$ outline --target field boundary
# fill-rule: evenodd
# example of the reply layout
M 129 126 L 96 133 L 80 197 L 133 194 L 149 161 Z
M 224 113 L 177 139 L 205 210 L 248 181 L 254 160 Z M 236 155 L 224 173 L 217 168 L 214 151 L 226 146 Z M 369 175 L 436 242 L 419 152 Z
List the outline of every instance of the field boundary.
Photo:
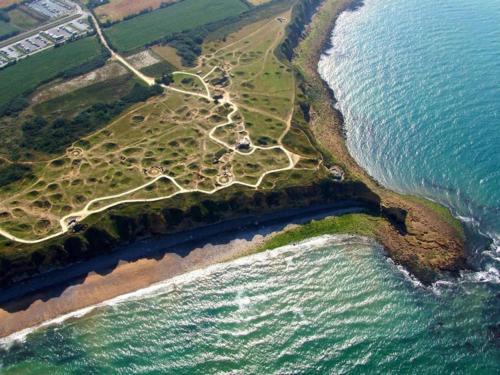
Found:
M 226 117 L 226 122 L 217 125 L 212 128 L 208 135 L 210 139 L 237 154 L 247 156 L 258 150 L 273 150 L 278 149 L 284 152 L 288 160 L 288 165 L 285 167 L 269 170 L 262 173 L 255 184 L 236 180 L 232 181 L 210 190 L 198 189 L 187 189 L 183 187 L 172 176 L 161 174 L 144 184 L 117 194 L 95 198 L 89 201 L 82 210 L 70 213 L 59 220 L 61 231 L 38 239 L 26 239 L 18 237 L 0 228 L 0 234 L 10 240 L 21 243 L 30 244 L 40 243 L 67 233 L 79 222 L 93 214 L 101 212 L 118 205 L 129 203 L 153 202 L 168 199 L 180 194 L 193 193 L 200 193 L 211 195 L 221 190 L 235 185 L 239 185 L 257 189 L 266 176 L 270 174 L 294 169 L 301 156 L 286 149 L 283 144 L 283 139 L 290 129 L 293 115 L 293 102 L 291 112 L 288 117 L 285 128 L 278 139 L 278 145 L 272 146 L 257 146 L 249 139 L 249 150 L 244 152 L 218 138 L 214 134 L 218 128 L 234 123 L 233 117 L 239 110 L 238 105 L 232 101 L 228 92 L 223 89 L 224 95 L 218 100 L 220 104 L 226 104 L 232 107 L 231 111 Z M 177 191 L 167 195 L 153 198 L 135 199 L 123 199 L 93 210 L 89 208 L 95 203 L 117 198 L 125 197 L 146 187 L 162 179 L 166 179 L 173 183 Z M 144 74 L 135 68 L 110 47 L 94 15 L 90 16 L 95 24 L 96 30 L 102 44 L 111 54 L 111 59 L 118 61 L 149 86 L 156 85 L 155 79 Z M 206 92 L 205 94 L 176 88 L 161 84 L 160 86 L 165 90 L 195 96 L 214 101 L 208 85 L 205 81 L 218 68 L 215 67 L 203 76 L 187 71 L 175 71 L 172 75 L 188 75 L 199 80 L 202 84 Z M 276 40 L 269 49 L 270 51 L 277 46 Z M 238 41 L 244 40 L 250 36 L 246 35 Z M 224 49 L 230 46 L 224 46 L 220 50 Z

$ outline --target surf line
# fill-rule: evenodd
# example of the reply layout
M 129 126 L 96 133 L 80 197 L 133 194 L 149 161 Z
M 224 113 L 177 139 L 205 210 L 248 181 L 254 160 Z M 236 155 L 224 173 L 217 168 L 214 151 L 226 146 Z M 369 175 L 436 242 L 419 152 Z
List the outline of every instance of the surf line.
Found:
M 64 314 L 36 325 L 13 333 L 0 339 L 0 349 L 10 349 L 15 343 L 23 343 L 30 334 L 47 327 L 61 324 L 69 320 L 82 318 L 95 310 L 107 307 L 116 306 L 129 301 L 139 300 L 181 290 L 179 287 L 217 272 L 222 271 L 230 267 L 237 267 L 246 266 L 258 262 L 264 262 L 284 255 L 290 252 L 298 253 L 311 250 L 311 248 L 320 248 L 327 245 L 352 245 L 356 244 L 371 245 L 379 245 L 373 239 L 366 237 L 344 234 L 336 235 L 324 235 L 307 239 L 296 243 L 287 245 L 274 249 L 252 254 L 234 259 L 226 262 L 217 263 L 179 275 L 173 277 L 166 280 L 155 283 L 147 287 L 115 297 L 111 299 Z

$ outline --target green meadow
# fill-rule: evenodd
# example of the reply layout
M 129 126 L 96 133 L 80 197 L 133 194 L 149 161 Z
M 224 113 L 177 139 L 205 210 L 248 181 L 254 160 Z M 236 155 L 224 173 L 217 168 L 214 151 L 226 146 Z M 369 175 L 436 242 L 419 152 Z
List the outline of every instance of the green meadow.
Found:
M 105 32 L 112 44 L 114 48 L 122 52 L 131 51 L 147 44 L 168 36 L 174 33 L 192 29 L 236 15 L 248 10 L 248 6 L 240 0 L 185 0 L 173 5 L 120 22 L 106 29 Z
M 101 51 L 101 46 L 95 37 L 83 39 L 33 55 L 27 59 L 20 61 L 16 64 L 0 71 L 0 106 L 19 96 L 31 91 L 41 84 L 50 81 L 65 71 L 79 66 L 84 63 L 89 61 L 100 55 Z
M 11 24 L 3 21 L 0 21 L 0 38 L 1 38 L 6 35 L 10 34 L 13 32 L 18 30 L 18 28 L 17 28 Z

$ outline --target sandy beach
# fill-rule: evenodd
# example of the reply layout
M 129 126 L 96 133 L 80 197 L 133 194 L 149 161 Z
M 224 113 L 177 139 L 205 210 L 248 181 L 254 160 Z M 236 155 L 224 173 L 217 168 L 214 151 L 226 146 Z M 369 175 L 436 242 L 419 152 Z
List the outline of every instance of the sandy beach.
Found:
M 0 291 L 0 297 L 4 300 L 0 305 L 0 337 L 6 337 L 26 329 L 39 326 L 43 323 L 65 315 L 144 288 L 179 275 L 250 254 L 255 251 L 270 237 L 295 225 L 330 216 L 364 211 L 350 201 L 342 204 L 282 211 L 257 217 L 248 217 L 136 244 L 123 248 L 124 254 L 114 254 L 97 260 L 103 267 L 97 267 L 95 260 L 86 264 L 77 264 L 72 268 L 57 270 L 50 274 L 29 280 L 24 289 L 28 290 L 36 288 L 36 292 L 28 293 L 20 287 L 13 290 Z M 115 265 L 106 267 L 106 262 Z M 6 300 L 9 294 L 13 297 Z M 114 264 L 117 259 L 121 260 Z
M 160 259 L 141 259 L 129 262 L 123 262 L 108 274 L 101 274 L 92 272 L 86 276 L 80 284 L 69 286 L 59 296 L 45 300 L 46 293 L 39 293 L 38 298 L 25 309 L 17 310 L 25 306 L 27 300 L 23 299 L 7 303 L 0 310 L 0 336 L 6 336 L 29 327 L 37 326 L 43 322 L 69 313 L 151 285 L 184 273 L 242 256 L 250 252 L 263 242 L 264 238 L 262 235 L 257 235 L 251 240 L 237 239 L 223 245 L 207 245 L 193 250 L 185 257 L 170 253 L 166 254 Z

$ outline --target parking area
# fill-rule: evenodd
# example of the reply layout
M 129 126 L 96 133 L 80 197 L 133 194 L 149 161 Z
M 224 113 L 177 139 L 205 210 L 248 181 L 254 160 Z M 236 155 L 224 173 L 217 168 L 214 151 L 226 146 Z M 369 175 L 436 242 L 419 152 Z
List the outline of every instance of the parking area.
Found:
M 14 62 L 51 47 L 56 44 L 64 43 L 68 41 L 82 37 L 92 32 L 93 27 L 89 24 L 86 13 L 80 17 L 74 20 L 69 21 L 63 24 L 47 29 L 36 34 L 11 44 L 0 49 L 0 69 Z
M 73 3 L 67 2 L 63 0 L 36 0 L 25 4 L 26 6 L 47 17 L 50 19 L 58 18 L 69 14 L 75 11 L 77 8 Z

